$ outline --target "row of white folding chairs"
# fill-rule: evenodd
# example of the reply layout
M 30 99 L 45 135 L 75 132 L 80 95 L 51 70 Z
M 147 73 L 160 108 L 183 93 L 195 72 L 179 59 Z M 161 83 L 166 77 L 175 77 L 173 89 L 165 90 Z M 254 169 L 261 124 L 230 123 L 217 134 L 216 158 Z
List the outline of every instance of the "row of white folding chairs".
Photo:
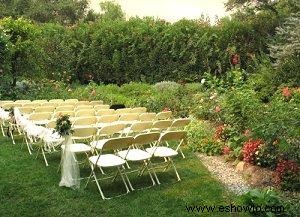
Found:
M 101 189 L 99 179 L 97 178 L 96 171 L 98 167 L 102 177 L 105 174 L 103 170 L 108 167 L 117 167 L 119 176 L 121 176 L 126 189 L 126 193 L 134 189 L 126 174 L 126 170 L 124 166 L 127 162 L 128 167 L 130 162 L 142 162 L 143 166 L 140 171 L 140 175 L 146 169 L 151 179 L 153 185 L 161 183 L 160 182 L 150 160 L 154 157 L 164 158 L 166 165 L 163 171 L 171 164 L 179 182 L 180 178 L 172 158 L 178 155 L 178 151 L 183 143 L 186 139 L 186 131 L 169 131 L 164 133 L 156 132 L 139 133 L 138 135 L 106 138 L 97 141 L 93 141 L 94 135 L 97 131 L 97 128 L 76 128 L 72 137 L 74 141 L 69 150 L 75 154 L 86 153 L 88 157 L 90 152 L 95 155 L 87 158 L 91 166 L 91 173 L 86 184 L 87 185 L 92 177 L 93 178 L 103 199 L 109 199 L 104 196 L 103 190 Z M 178 141 L 176 148 L 171 148 L 167 143 L 171 141 Z M 87 140 L 91 140 L 90 144 L 85 144 L 77 141 Z M 105 151 L 110 151 L 113 153 L 106 154 Z M 143 147 L 147 144 L 148 148 Z M 155 178 L 155 181 L 152 176 L 153 174 Z M 64 146 L 61 147 L 64 151 Z
M 92 106 L 103 105 L 103 101 L 99 100 L 100 101 L 75 101 L 75 99 L 70 99 L 65 101 L 61 99 L 62 100 L 58 99 L 54 100 L 48 100 L 50 101 L 44 100 L 32 100 L 34 101 L 26 100 L 18 100 L 14 102 L 12 101 L 0 101 L 0 106 L 5 109 L 8 109 L 12 107 L 29 107 L 48 106 L 52 106 L 56 107 L 61 106 Z
M 101 127 L 105 125 L 118 122 L 118 123 L 122 123 L 126 125 L 138 122 L 156 121 L 156 115 L 151 113 L 145 113 L 141 114 L 133 114 L 113 115 L 95 116 L 81 117 L 71 118 L 71 121 L 74 127 L 81 126 L 96 126 Z M 47 124 L 47 126 L 55 126 L 56 122 L 56 119 L 53 119 L 49 121 L 41 120 L 37 120 L 34 122 L 41 124 L 41 122 Z M 172 122 L 170 119 L 169 121 L 165 121 L 165 123 L 170 125 Z
M 48 106 L 46 107 L 42 106 L 34 108 L 32 107 L 20 107 L 19 109 L 22 114 L 27 114 L 46 112 L 53 112 L 57 114 L 57 115 L 62 114 L 68 114 L 71 116 L 78 116 L 75 114 L 79 113 L 86 114 L 85 116 L 87 116 L 98 115 L 96 116 L 103 115 L 121 114 L 130 113 L 144 113 L 148 110 L 144 107 L 129 108 L 116 110 L 112 109 L 109 109 L 109 105 L 98 105 L 93 107 L 91 106 L 79 106 L 75 107 L 71 106 L 61 106 L 56 108 L 53 106 Z

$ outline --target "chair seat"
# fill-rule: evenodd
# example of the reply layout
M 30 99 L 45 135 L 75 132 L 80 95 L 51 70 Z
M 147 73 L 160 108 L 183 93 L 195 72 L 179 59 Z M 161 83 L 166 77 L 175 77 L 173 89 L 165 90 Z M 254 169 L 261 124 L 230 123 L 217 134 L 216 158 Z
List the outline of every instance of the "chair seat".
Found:
M 89 157 L 89 161 L 94 165 L 96 165 L 102 167 L 111 167 L 120 166 L 124 164 L 125 164 L 125 160 L 120 157 L 113 154 L 104 154 L 102 155 L 101 155 L 98 161 L 98 163 L 97 160 L 99 156 L 99 155 Z M 97 162 L 97 164 L 95 163 Z
M 132 149 L 128 151 L 128 150 L 119 151 L 117 154 L 124 159 L 131 161 L 139 161 L 146 160 L 151 158 L 151 154 L 150 154 L 147 152 L 140 149 Z
M 91 142 L 90 144 L 93 148 L 100 149 L 100 151 L 103 147 L 103 146 L 108 139 L 101 139 L 103 140 L 99 140 Z
M 170 157 L 178 155 L 178 152 L 171 148 L 162 146 L 157 146 L 159 147 L 155 147 L 147 148 L 146 151 L 151 154 L 152 154 L 156 157 Z
M 91 151 L 91 147 L 83 143 L 73 143 L 75 144 L 71 144 L 70 149 L 71 152 L 78 153 L 85 152 L 89 152 Z M 65 145 L 63 145 L 60 147 L 64 150 L 65 149 Z

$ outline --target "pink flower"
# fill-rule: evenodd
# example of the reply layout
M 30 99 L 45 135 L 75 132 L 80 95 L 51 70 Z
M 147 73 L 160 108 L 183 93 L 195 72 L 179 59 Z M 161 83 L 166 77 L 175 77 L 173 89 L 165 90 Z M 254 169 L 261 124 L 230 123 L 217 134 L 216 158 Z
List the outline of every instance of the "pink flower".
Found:
M 218 113 L 222 110 L 221 109 L 220 106 L 216 106 L 215 108 L 215 112 Z
M 291 97 L 292 95 L 288 87 L 286 87 L 282 89 L 282 95 L 287 98 Z
M 223 154 L 226 155 L 230 154 L 231 150 L 231 148 L 227 146 L 226 145 L 223 149 Z
M 251 133 L 252 132 L 248 129 L 246 130 L 245 130 L 243 134 L 245 137 L 249 137 Z

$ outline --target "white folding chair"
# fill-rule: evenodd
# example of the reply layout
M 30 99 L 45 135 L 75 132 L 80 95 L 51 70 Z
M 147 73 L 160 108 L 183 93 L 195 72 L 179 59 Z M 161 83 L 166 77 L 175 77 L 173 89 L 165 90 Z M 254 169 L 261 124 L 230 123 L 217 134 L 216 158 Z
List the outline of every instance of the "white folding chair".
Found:
M 161 112 L 157 113 L 156 118 L 158 120 L 167 120 L 171 118 L 172 114 L 172 112 L 170 111 L 163 111 L 165 112 Z
M 125 160 L 118 156 L 114 154 L 115 150 L 127 148 L 131 146 L 134 140 L 133 137 L 124 137 L 120 138 L 116 138 L 108 139 L 104 144 L 100 153 L 97 155 L 89 157 L 89 160 L 91 168 L 91 172 L 89 177 L 85 186 L 86 188 L 92 177 L 96 183 L 102 199 L 111 199 L 105 196 L 102 189 L 100 185 L 100 180 L 112 178 L 113 182 L 119 174 L 126 189 L 125 194 L 129 193 L 131 188 L 133 190 L 131 183 L 129 179 L 123 166 L 126 162 Z M 113 175 L 100 179 L 96 175 L 96 171 L 97 167 L 101 169 L 102 168 L 113 168 L 113 167 L 117 168 L 117 172 Z M 102 153 L 104 152 L 113 152 L 111 153 Z M 125 195 L 123 194 L 119 194 L 118 196 Z M 104 176 L 103 172 L 100 176 Z
M 156 143 L 160 137 L 160 133 L 155 132 L 153 133 L 148 133 L 140 134 L 134 137 L 133 147 L 124 150 L 118 151 L 117 154 L 128 162 L 141 162 L 143 163 L 142 168 L 138 170 L 134 170 L 130 171 L 131 172 L 136 172 L 138 171 L 138 176 L 142 176 L 146 169 L 148 173 L 152 182 L 152 185 L 156 185 L 152 175 L 152 172 L 158 184 L 160 184 L 160 183 L 154 170 L 152 166 L 152 164 L 150 160 L 152 156 L 151 154 L 143 149 L 139 147 L 143 147 L 152 143 Z
M 174 162 L 173 162 L 172 158 L 178 155 L 178 151 L 181 145 L 186 142 L 186 132 L 184 131 L 168 131 L 170 132 L 163 133 L 160 138 L 158 143 L 157 143 L 152 147 L 146 149 L 146 151 L 155 157 L 162 158 L 163 158 L 167 161 L 163 162 L 167 164 L 165 165 L 163 171 L 165 171 L 171 164 L 173 168 L 177 177 L 178 182 L 179 181 L 181 180 Z M 177 149 L 173 149 L 169 147 L 162 145 L 166 142 L 170 142 L 172 141 L 177 142 L 179 143 L 176 148 Z

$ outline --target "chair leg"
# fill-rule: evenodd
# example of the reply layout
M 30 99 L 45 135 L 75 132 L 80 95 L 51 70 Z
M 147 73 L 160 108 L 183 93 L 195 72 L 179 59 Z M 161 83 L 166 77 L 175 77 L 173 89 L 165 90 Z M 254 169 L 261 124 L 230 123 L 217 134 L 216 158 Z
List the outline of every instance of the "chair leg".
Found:
M 92 174 L 93 172 L 93 176 L 99 191 L 102 198 L 103 199 L 109 199 L 105 197 L 103 192 L 101 188 L 95 173 L 93 170 Z
M 5 136 L 3 125 L 1 123 L 1 129 L 3 137 L 6 137 L 6 134 Z
M 13 143 L 15 145 L 16 144 L 14 138 L 13 134 L 11 130 L 9 130 L 10 135 Z
M 49 165 L 46 158 L 45 153 L 43 149 L 43 147 L 41 148 L 42 152 L 42 153 L 46 166 L 50 166 Z
M 121 167 L 117 167 L 118 171 L 119 172 L 123 182 L 126 188 L 128 194 L 130 191 L 125 180 L 120 168 Z M 128 181 L 129 181 L 129 184 L 131 188 L 132 188 L 131 184 L 126 174 L 125 172 L 125 176 L 127 180 Z
M 169 157 L 169 161 L 170 161 L 175 171 L 178 181 L 182 180 L 181 179 L 178 173 L 175 165 L 172 159 Z
M 155 185 L 155 182 L 152 176 L 150 169 L 146 160 L 145 159 L 144 164 L 145 166 L 151 179 L 153 186 Z
M 179 147 L 179 151 L 181 154 L 183 159 L 185 159 L 185 156 L 181 149 Z
M 153 169 L 152 163 L 149 159 L 149 162 L 150 168 L 153 173 L 156 180 L 159 185 L 161 184 L 158 178 L 154 168 Z

